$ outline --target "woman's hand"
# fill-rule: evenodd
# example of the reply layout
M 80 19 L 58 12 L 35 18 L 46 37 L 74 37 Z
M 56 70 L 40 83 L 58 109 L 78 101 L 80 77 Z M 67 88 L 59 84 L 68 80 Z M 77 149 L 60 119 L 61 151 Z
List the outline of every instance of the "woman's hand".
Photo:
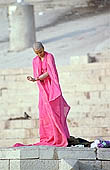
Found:
M 27 80 L 34 82 L 38 80 L 38 77 L 37 79 L 30 77 L 32 76 L 27 76 Z

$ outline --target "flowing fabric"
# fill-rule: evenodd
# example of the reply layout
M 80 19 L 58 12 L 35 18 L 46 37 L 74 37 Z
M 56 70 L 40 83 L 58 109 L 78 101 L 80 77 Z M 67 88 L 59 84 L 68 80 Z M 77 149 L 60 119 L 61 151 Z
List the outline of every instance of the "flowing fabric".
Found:
M 34 78 L 36 78 L 43 74 L 43 73 L 48 72 L 48 75 L 50 76 L 46 77 L 43 81 L 37 81 L 37 82 L 39 89 L 39 128 L 40 142 L 33 144 L 27 145 L 29 146 L 34 145 L 45 145 L 62 147 L 66 147 L 68 144 L 67 140 L 70 136 L 66 121 L 67 116 L 70 109 L 70 107 L 66 102 L 62 95 L 61 89 L 60 87 L 58 75 L 55 64 L 54 58 L 52 54 L 45 52 L 44 60 L 42 61 L 37 55 L 33 60 L 33 70 Z M 19 143 L 17 143 L 14 145 L 15 147 L 20 146 L 28 146 Z

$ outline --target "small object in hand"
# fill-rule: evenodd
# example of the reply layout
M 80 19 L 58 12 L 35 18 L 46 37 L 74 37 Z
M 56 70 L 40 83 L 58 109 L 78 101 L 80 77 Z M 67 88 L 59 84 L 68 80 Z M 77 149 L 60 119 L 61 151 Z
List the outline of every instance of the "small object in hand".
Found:
M 27 78 L 29 81 L 33 81 L 33 78 L 31 76 L 27 76 Z

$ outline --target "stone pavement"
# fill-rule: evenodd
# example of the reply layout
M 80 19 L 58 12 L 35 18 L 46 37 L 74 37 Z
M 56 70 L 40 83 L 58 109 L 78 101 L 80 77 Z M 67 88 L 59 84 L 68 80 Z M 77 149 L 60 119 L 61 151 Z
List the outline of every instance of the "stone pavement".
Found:
M 46 50 L 54 54 L 55 56 L 57 66 L 58 65 L 65 65 L 70 64 L 70 57 L 73 56 L 77 56 L 86 55 L 88 52 L 91 53 L 99 51 L 103 51 L 103 47 L 105 49 L 109 48 L 110 44 L 110 13 L 108 8 L 104 13 L 103 10 L 100 15 L 96 13 L 96 15 L 80 18 L 80 16 L 75 20 L 72 21 L 72 17 L 75 15 L 78 16 L 79 14 L 76 9 L 71 17 L 71 12 L 70 10 L 71 22 L 67 16 L 67 18 L 66 22 L 61 23 L 57 24 L 57 22 L 60 18 L 60 17 L 65 19 L 67 12 L 69 16 L 69 10 L 64 10 L 59 9 L 55 10 L 52 10 L 44 11 L 43 15 L 39 15 L 36 11 L 35 17 L 36 23 L 36 37 L 38 41 L 42 41 L 44 43 Z M 0 47 L 0 68 L 18 68 L 31 67 L 32 65 L 32 59 L 35 55 L 31 48 L 29 48 L 23 51 L 17 52 L 8 52 L 8 44 L 9 46 L 8 38 L 8 21 L 6 15 L 4 11 L 4 15 L 0 17 L 0 42 L 1 40 Z M 51 25 L 48 28 L 47 25 Z M 43 28 L 44 26 L 44 29 L 40 29 Z M 56 23 L 55 25 L 53 24 Z M 104 45 L 107 44 L 106 46 Z
M 110 168 L 110 158 L 109 156 L 110 150 L 109 148 L 103 149 L 80 148 L 76 147 L 65 148 L 59 147 L 37 146 L 24 146 L 26 147 L 12 148 L 0 148 L 0 170 L 34 170 L 38 169 L 43 170 L 109 170 Z

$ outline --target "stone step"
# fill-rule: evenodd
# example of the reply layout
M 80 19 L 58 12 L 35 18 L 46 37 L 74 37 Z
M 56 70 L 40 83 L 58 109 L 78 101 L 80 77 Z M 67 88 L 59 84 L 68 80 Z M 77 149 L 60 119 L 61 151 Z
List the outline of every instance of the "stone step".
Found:
M 100 170 L 109 170 L 110 168 L 110 159 L 109 155 L 110 151 L 110 148 L 104 148 L 96 149 L 88 148 L 68 147 L 62 147 L 42 146 L 26 146 L 24 147 L 18 147 L 12 148 L 14 147 L 8 147 L 0 148 L 0 170 L 27 170 L 33 169 L 49 170 L 91 170 L 95 169 Z
M 16 120 L 1 120 L 0 123 L 0 130 L 5 129 L 14 129 L 12 130 L 17 129 L 26 129 L 33 128 L 31 129 L 35 128 L 35 129 L 39 127 L 39 120 L 37 119 L 22 119 L 24 116 L 20 118 L 20 115 L 19 117 L 14 117 L 12 118 Z M 17 119 L 18 118 L 18 121 Z
M 17 139 L 19 138 L 13 139 L 0 139 L 0 146 L 5 147 L 12 147 L 14 144 L 19 143 L 26 144 L 24 145 L 34 144 L 40 141 L 39 137 L 32 137 L 34 138 L 30 137 L 32 138 L 25 138 L 19 139 L 21 138 Z
M 27 138 L 28 139 L 35 138 L 39 137 L 39 130 L 36 128 L 29 128 L 25 129 L 27 128 L 23 128 L 21 129 L 6 129 L 0 130 L 0 140 L 11 139 L 23 139 Z

